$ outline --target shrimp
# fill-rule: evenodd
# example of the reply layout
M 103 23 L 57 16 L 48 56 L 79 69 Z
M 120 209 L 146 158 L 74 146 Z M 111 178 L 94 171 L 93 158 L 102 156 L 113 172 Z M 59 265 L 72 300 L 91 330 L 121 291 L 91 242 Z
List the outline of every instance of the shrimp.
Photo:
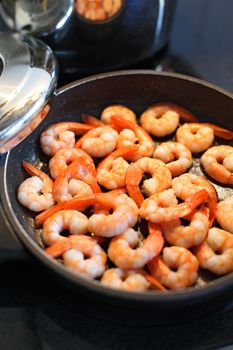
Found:
M 116 148 L 118 137 L 118 132 L 109 126 L 105 126 L 103 127 L 98 127 L 91 130 L 89 132 L 79 139 L 75 145 L 75 148 L 80 148 L 93 157 L 103 157 L 111 153 Z
M 210 271 L 218 275 L 226 274 L 233 271 L 233 235 L 221 229 L 215 227 L 210 229 L 207 236 L 206 240 L 198 246 L 194 248 L 194 253 L 199 261 L 201 267 Z
M 162 235 L 161 230 L 158 225 L 150 224 L 149 227 L 149 234 L 140 247 L 133 249 L 138 243 L 139 239 L 139 233 L 131 228 L 127 230 L 122 234 L 112 239 L 109 245 L 108 251 L 108 255 L 112 262 L 118 267 L 125 269 L 131 269 L 142 268 L 146 264 L 153 258 L 159 254 L 163 247 L 164 243 L 164 239 Z
M 186 199 L 202 189 L 206 189 L 208 191 L 209 195 L 208 206 L 210 210 L 209 217 L 210 222 L 210 226 L 211 226 L 214 220 L 216 215 L 217 205 L 217 196 L 216 191 L 212 184 L 205 178 L 202 176 L 200 176 L 190 173 L 186 174 L 183 174 L 178 177 L 174 178 L 172 181 L 172 187 L 175 192 L 176 196 L 182 199 L 182 200 L 186 200 Z
M 105 123 L 104 123 L 97 118 L 93 116 L 84 114 L 83 116 L 82 114 L 82 118 L 83 122 L 84 123 L 93 127 L 100 127 L 105 126 Z
M 84 157 L 89 164 L 95 169 L 95 166 L 93 160 L 87 153 L 80 149 L 65 148 L 60 150 L 50 159 L 49 163 L 49 167 L 50 173 L 53 179 L 57 179 L 56 178 L 59 174 L 63 173 L 69 164 L 81 157 Z
M 33 176 L 27 179 L 21 183 L 18 189 L 18 199 L 21 204 L 31 210 L 37 212 L 50 208 L 54 205 L 54 199 L 52 193 L 53 184 L 53 180 L 46 174 L 32 165 L 26 162 L 23 162 L 23 166 L 28 173 Z
M 68 200 L 75 196 L 88 196 L 95 192 L 100 192 L 100 189 L 97 183 L 95 176 L 95 170 L 92 165 L 86 162 L 85 158 L 80 157 L 66 168 L 65 172 L 57 177 L 54 183 L 53 190 L 53 194 L 54 198 L 58 203 L 63 201 Z
M 199 244 L 204 240 L 207 235 L 209 228 L 209 219 L 208 215 L 209 211 L 206 207 L 202 207 L 202 208 L 191 213 L 190 225 L 186 226 L 182 226 L 180 219 L 169 221 L 170 222 L 165 222 L 161 224 L 162 231 L 167 242 L 173 245 L 186 248 L 190 248 Z
M 133 227 L 137 223 L 138 217 L 138 209 L 134 201 L 129 197 L 125 194 L 123 194 L 116 196 L 109 194 L 100 193 L 96 195 L 96 203 L 101 206 L 105 209 L 113 209 L 113 214 L 93 214 L 89 219 L 89 231 L 93 233 L 97 236 L 106 237 L 112 237 L 120 234 L 126 231 L 129 227 Z
M 168 190 L 158 193 L 144 200 L 139 210 L 139 214 L 141 217 L 154 223 L 158 223 L 165 222 L 178 219 L 178 218 L 183 217 L 189 214 L 198 206 L 202 203 L 206 201 L 208 197 L 208 193 L 205 189 L 201 190 L 190 197 L 184 202 L 179 205 L 174 192 L 172 189 L 168 189 Z
M 69 230 L 69 233 L 73 235 L 84 234 L 88 232 L 88 219 L 85 215 L 78 211 L 74 210 L 61 210 L 50 217 L 45 221 L 43 225 L 42 236 L 43 241 L 46 245 L 50 246 L 59 240 L 64 240 L 64 237 L 60 233 L 64 230 Z
M 162 160 L 167 166 L 171 172 L 172 173 L 172 177 L 175 177 L 180 175 L 187 171 L 192 165 L 192 154 L 188 148 L 183 145 L 179 143 L 170 141 L 171 142 L 166 142 L 159 145 L 156 149 L 153 155 L 154 158 Z
M 155 136 L 159 137 L 163 137 L 172 133 L 175 131 L 179 124 L 179 114 L 168 107 L 164 107 L 160 105 L 159 106 L 155 105 L 151 105 L 146 111 L 144 111 L 140 117 L 140 122 L 143 128 L 149 133 Z
M 130 137 L 130 138 L 125 140 L 124 142 L 122 138 L 121 139 L 121 143 L 117 143 L 117 148 L 120 148 L 134 144 L 134 142 L 136 142 L 140 145 L 138 151 L 129 158 L 127 158 L 128 160 L 135 161 L 143 157 L 148 157 L 152 156 L 153 153 L 155 148 L 155 144 L 154 142 L 148 133 L 141 127 L 137 124 L 129 121 L 117 116 L 112 116 L 111 118 L 111 122 L 113 126 L 121 130 L 124 129 L 131 130 L 131 134 L 128 130 L 126 135 L 130 134 Z
M 218 203 L 217 208 L 216 217 L 217 221 L 223 229 L 233 234 L 233 195 L 229 197 L 228 197 L 224 200 Z
M 96 177 L 99 184 L 110 190 L 119 188 L 125 186 L 125 177 L 126 171 L 130 164 L 122 157 L 128 156 L 136 152 L 138 148 L 137 146 L 132 146 L 134 147 L 121 149 L 115 151 L 110 154 L 98 164 L 97 171 L 97 175 Z
M 185 248 L 181 247 L 172 246 L 170 247 L 165 247 L 162 253 L 162 257 L 156 257 L 148 263 L 148 267 L 151 274 L 159 280 L 162 284 L 171 289 L 176 289 L 185 288 L 191 286 L 196 282 L 198 277 L 197 272 L 199 267 L 199 263 L 197 259 L 190 251 Z
M 65 266 L 69 267 L 73 273 L 86 277 L 94 279 L 101 276 L 106 269 L 107 255 L 94 238 L 88 236 L 82 235 L 76 236 L 71 236 L 65 239 L 54 244 L 46 249 L 46 253 L 53 257 L 58 257 L 62 256 L 62 261 Z
M 110 124 L 110 118 L 113 116 L 118 116 L 131 122 L 136 123 L 136 116 L 134 112 L 130 109 L 122 105 L 112 105 L 107 107 L 102 111 L 101 116 L 101 121 L 106 124 Z
M 41 134 L 40 139 L 40 145 L 42 150 L 46 155 L 51 156 L 55 155 L 58 150 L 65 148 L 73 148 L 75 144 L 75 134 L 80 135 L 78 134 L 83 134 L 90 130 L 92 127 L 81 123 L 73 122 L 60 122 L 50 126 Z
M 125 270 L 118 268 L 113 268 L 106 270 L 103 275 L 100 282 L 104 285 L 112 288 L 133 291 L 141 291 L 148 290 L 150 286 L 150 282 L 144 277 L 140 270 L 138 271 Z
M 167 167 L 163 162 L 159 160 L 146 157 L 143 157 L 132 164 L 127 168 L 125 180 L 127 189 L 129 194 L 131 198 L 133 198 L 137 205 L 140 207 L 144 199 L 139 186 L 144 173 L 149 173 L 152 177 L 149 179 L 144 180 L 142 187 L 144 193 L 148 196 L 150 196 L 154 194 L 165 190 L 171 187 L 172 176 L 170 171 Z
M 186 123 L 181 126 L 177 129 L 176 136 L 177 142 L 182 144 L 188 148 L 192 153 L 197 153 L 202 152 L 209 148 L 212 144 L 214 140 L 214 134 L 213 129 L 200 123 Z
M 204 169 L 208 175 L 216 180 L 221 183 L 228 185 L 233 185 L 233 147 L 225 145 L 215 146 L 210 148 L 202 155 L 201 160 L 201 164 L 203 165 Z

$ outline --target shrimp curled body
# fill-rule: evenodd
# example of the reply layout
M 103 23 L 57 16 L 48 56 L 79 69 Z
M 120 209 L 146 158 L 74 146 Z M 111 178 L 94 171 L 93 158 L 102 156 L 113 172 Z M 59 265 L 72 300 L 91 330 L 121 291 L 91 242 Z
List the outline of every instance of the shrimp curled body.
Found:
M 115 264 L 117 266 L 124 269 L 130 269 L 141 268 L 153 258 L 160 253 L 163 246 L 164 242 L 161 231 L 158 229 L 153 229 L 148 236 L 141 246 L 136 249 L 133 249 L 139 241 L 139 233 L 131 228 L 127 230 L 127 231 L 111 240 L 108 250 L 108 255 Z
M 218 275 L 226 274 L 233 271 L 233 238 L 232 234 L 218 228 L 211 228 L 208 233 L 206 240 L 194 249 L 194 253 L 199 261 L 202 268 L 210 271 Z
M 106 194 L 96 194 L 96 203 L 103 206 L 105 210 L 106 209 L 113 209 L 113 214 L 93 214 L 89 219 L 89 231 L 94 233 L 97 236 L 108 237 L 112 237 L 120 234 L 126 231 L 129 227 L 133 227 L 136 223 L 138 219 L 138 209 L 134 201 L 125 194 L 122 194 L 118 196 L 114 196 Z
M 192 155 L 189 149 L 183 145 L 179 143 L 170 141 L 171 142 L 166 142 L 159 145 L 156 149 L 153 156 L 154 158 L 159 159 L 165 163 L 171 172 L 173 177 L 179 176 L 180 175 L 187 171 L 192 165 Z
M 233 146 L 221 145 L 219 146 L 215 146 L 210 148 L 203 154 L 201 158 L 201 162 L 205 170 L 208 175 L 221 183 L 228 185 L 233 185 Z
M 207 126 L 204 126 L 200 123 L 186 123 L 181 126 L 177 129 L 176 136 L 177 142 L 182 144 L 188 148 L 192 153 L 198 153 L 204 151 L 209 148 L 212 144 L 214 140 L 214 134 L 213 129 Z
M 50 217 L 44 222 L 43 227 L 42 234 L 42 238 L 45 244 L 49 246 L 55 243 L 59 239 L 65 239 L 60 233 L 64 230 L 69 230 L 70 234 L 76 235 L 79 234 L 84 234 L 88 232 L 88 218 L 82 213 L 75 210 L 61 210 Z
M 171 289 L 175 289 L 184 288 L 191 286 L 196 282 L 197 278 L 197 273 L 199 266 L 198 260 L 190 251 L 185 248 L 181 247 L 172 246 L 170 247 L 164 247 L 162 254 L 162 258 L 154 258 L 148 265 L 150 271 L 152 275 L 158 279 L 161 283 Z M 175 269 L 177 271 L 172 271 Z
M 125 270 L 118 268 L 112 268 L 105 271 L 101 279 L 101 283 L 106 286 L 116 289 L 119 289 L 133 291 L 143 291 L 149 289 L 150 285 L 150 284 L 140 271 L 141 270 L 137 271 Z

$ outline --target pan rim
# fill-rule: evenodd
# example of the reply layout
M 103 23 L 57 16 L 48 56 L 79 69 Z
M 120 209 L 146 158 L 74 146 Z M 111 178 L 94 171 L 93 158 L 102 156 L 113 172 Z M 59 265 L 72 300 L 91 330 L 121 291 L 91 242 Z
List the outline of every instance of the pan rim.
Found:
M 173 290 L 163 293 L 158 291 L 136 292 L 130 292 L 109 288 L 102 285 L 97 281 L 89 280 L 83 277 L 75 275 L 58 262 L 47 255 L 44 251 L 27 233 L 16 218 L 11 205 L 7 189 L 7 169 L 10 152 L 2 157 L 3 165 L 3 184 L 0 186 L 1 190 L 2 208 L 7 221 L 10 223 L 10 228 L 22 243 L 38 260 L 58 274 L 67 281 L 73 283 L 77 286 L 98 294 L 127 302 L 134 306 L 136 302 L 140 301 L 144 305 L 148 304 L 151 306 L 154 302 L 155 306 L 161 304 L 181 303 L 187 301 L 191 298 L 195 301 L 202 299 L 202 300 L 218 294 L 223 290 L 224 291 L 233 287 L 233 273 L 220 277 L 204 286 L 198 287 L 188 287 L 190 288 L 175 291 Z M 101 79 L 116 76 L 141 74 L 172 77 L 190 81 L 215 90 L 233 99 L 233 95 L 221 88 L 205 81 L 176 73 L 161 72 L 157 72 L 149 70 L 127 70 L 122 71 L 103 73 L 78 80 L 67 85 L 56 91 L 55 95 L 59 95 L 74 87 Z

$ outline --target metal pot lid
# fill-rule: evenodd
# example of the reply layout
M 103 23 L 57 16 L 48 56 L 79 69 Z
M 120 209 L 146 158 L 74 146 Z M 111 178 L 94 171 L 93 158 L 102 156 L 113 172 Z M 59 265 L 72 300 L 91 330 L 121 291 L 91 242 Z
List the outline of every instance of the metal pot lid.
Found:
M 57 64 L 51 49 L 39 40 L 33 37 L 26 35 L 6 33 L 0 33 L 0 153 L 5 153 L 20 142 L 33 131 L 46 115 L 49 109 L 46 105 L 55 88 L 57 80 Z

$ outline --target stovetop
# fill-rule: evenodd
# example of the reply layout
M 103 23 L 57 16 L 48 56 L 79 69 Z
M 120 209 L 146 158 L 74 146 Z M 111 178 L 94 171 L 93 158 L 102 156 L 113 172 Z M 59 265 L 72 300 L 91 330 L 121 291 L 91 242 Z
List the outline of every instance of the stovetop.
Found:
M 97 307 L 97 301 L 91 301 L 83 295 L 77 293 L 77 299 L 82 307 L 74 310 L 56 297 L 56 290 L 48 288 L 46 279 L 38 273 L 36 263 L 25 254 L 19 244 L 10 236 L 0 216 L 0 272 L 1 276 L 0 291 L 0 348 L 5 350 L 10 349 L 36 350 L 61 349 L 67 348 L 85 350 L 109 349 L 124 350 L 133 348 L 138 349 L 193 349 L 197 350 L 218 349 L 233 349 L 233 302 L 217 312 L 204 316 L 200 319 L 171 325 L 141 324 L 137 322 L 128 324 L 114 317 L 105 320 Z M 232 24 L 233 2 L 229 0 L 195 0 L 178 0 L 169 43 L 167 47 L 155 57 L 135 68 L 147 68 L 160 70 L 172 71 L 198 77 L 218 85 L 233 93 L 233 56 Z M 65 81 L 60 78 L 59 85 L 63 85 Z M 107 311 L 109 305 L 102 305 Z

